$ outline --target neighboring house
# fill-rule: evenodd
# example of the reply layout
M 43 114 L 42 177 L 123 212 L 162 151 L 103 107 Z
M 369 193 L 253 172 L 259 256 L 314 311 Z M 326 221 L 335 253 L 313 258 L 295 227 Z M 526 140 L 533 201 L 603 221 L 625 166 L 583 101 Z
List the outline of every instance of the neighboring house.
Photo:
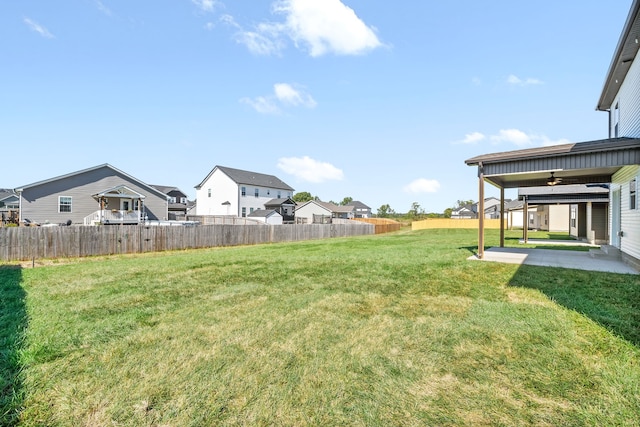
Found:
M 477 205 L 471 204 L 465 204 L 467 205 L 460 206 L 452 210 L 451 215 L 451 219 L 477 219 L 477 212 L 473 209 L 476 209 Z
M 150 185 L 160 191 L 166 195 L 168 199 L 168 204 L 169 220 L 175 220 L 177 215 L 186 215 L 189 208 L 189 202 L 186 194 L 176 187 L 169 186 L 155 185 Z
M 91 225 L 99 223 L 106 224 L 137 224 L 146 219 L 163 220 L 168 218 L 167 196 L 158 190 L 108 164 L 98 166 L 22 186 L 15 189 L 19 197 L 20 221 L 42 224 L 50 224 L 66 223 Z
M 9 222 L 18 222 L 19 198 L 15 192 L 11 189 L 0 189 L 0 225 L 5 224 Z
M 537 229 L 547 231 L 567 232 L 574 237 L 600 243 L 608 243 L 608 227 L 607 223 L 609 202 L 609 190 L 608 185 L 598 185 L 571 184 L 567 185 L 549 185 L 542 187 L 530 187 L 518 189 L 519 198 L 531 205 L 536 205 L 535 209 L 530 207 L 528 223 L 530 229 Z M 593 235 L 589 237 L 586 227 L 588 205 L 590 211 Z
M 296 203 L 292 199 L 287 197 L 288 198 L 276 198 L 269 201 L 265 203 L 265 210 L 273 210 L 279 213 L 281 217 L 281 222 L 291 223 L 291 222 L 295 221 L 295 211 Z
M 371 218 L 372 216 L 372 211 L 370 207 L 363 203 L 359 201 L 353 201 L 349 203 L 345 206 L 352 206 L 355 208 L 354 213 L 354 217 L 357 218 Z
M 253 219 L 263 222 L 270 225 L 283 225 L 283 216 L 278 212 L 274 210 L 270 209 L 261 209 L 259 210 L 255 210 L 250 214 L 246 217 Z
M 348 219 L 353 219 L 355 216 L 355 206 L 346 206 L 336 205 L 331 203 L 312 200 L 298 206 L 295 211 L 296 218 L 304 218 L 306 223 L 329 223 L 333 218 Z
M 573 184 L 592 184 L 609 186 L 610 190 L 607 224 L 608 243 L 620 250 L 625 261 L 640 267 L 640 203 L 638 199 L 638 181 L 640 177 L 640 79 L 640 63 L 638 59 L 640 18 L 640 0 L 634 0 L 632 4 L 609 66 L 596 109 L 608 113 L 608 139 L 480 155 L 467 160 L 465 164 L 478 167 L 479 189 L 479 200 L 483 197 L 485 180 L 501 189 L 502 196 L 505 188 L 516 188 Z M 585 205 L 585 233 L 590 241 L 597 241 L 597 209 L 592 202 Z M 478 255 L 481 259 L 484 254 L 484 235 L 481 222 L 478 243 Z M 579 213 L 576 207 L 576 221 Z
M 524 225 L 523 216 L 523 212 L 524 202 L 517 200 L 512 200 L 505 203 L 505 215 L 507 219 L 507 227 L 510 229 L 519 228 L 521 229 Z
M 452 210 L 451 217 L 453 219 L 478 219 L 478 213 L 479 203 L 475 203 L 473 204 L 467 204 Z M 484 217 L 487 219 L 500 219 L 500 200 L 494 197 L 485 198 L 484 213 Z
M 255 211 L 265 209 L 265 205 L 274 199 L 281 199 L 292 198 L 294 189 L 275 176 L 221 166 L 215 166 L 196 188 L 196 197 L 197 201 L 196 214 L 201 216 L 214 215 L 245 217 Z

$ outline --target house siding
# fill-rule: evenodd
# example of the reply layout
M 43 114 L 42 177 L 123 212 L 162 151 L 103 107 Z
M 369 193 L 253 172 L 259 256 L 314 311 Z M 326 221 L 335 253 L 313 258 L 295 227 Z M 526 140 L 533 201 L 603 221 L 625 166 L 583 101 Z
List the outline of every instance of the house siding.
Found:
M 261 186 L 253 184 L 238 183 L 228 175 L 221 168 L 215 168 L 208 178 L 196 188 L 197 205 L 196 210 L 196 215 L 219 215 L 242 216 L 242 208 L 245 208 L 247 216 L 252 211 L 265 209 L 265 204 L 273 199 L 278 197 L 279 193 L 281 198 L 292 197 L 292 192 L 288 190 Z M 242 187 L 246 187 L 246 195 L 242 197 Z M 258 189 L 258 197 L 254 197 L 256 188 Z M 209 197 L 209 190 L 211 190 L 211 197 Z M 222 205 L 228 201 L 229 205 Z
M 324 207 L 312 202 L 309 202 L 295 209 L 295 214 L 296 218 L 306 218 L 306 222 L 310 225 L 313 221 L 313 215 L 322 215 L 330 217 L 332 216 L 332 212 Z
M 196 215 L 222 215 L 239 216 L 239 195 L 240 188 L 231 178 L 219 170 L 215 170 L 207 180 L 196 192 L 197 205 L 196 208 Z M 222 205 L 228 201 L 230 205 Z M 209 190 L 211 190 L 211 197 L 209 197 Z
M 640 137 L 640 61 L 634 60 L 625 79 L 622 84 L 612 106 L 611 123 L 610 122 L 611 135 L 615 136 L 614 126 L 615 126 L 613 113 L 615 105 L 619 104 L 620 109 L 619 132 L 619 136 Z
M 109 167 L 103 167 L 78 174 L 47 182 L 31 187 L 25 188 L 21 195 L 21 219 L 27 219 L 39 223 L 63 223 L 70 220 L 75 224 L 83 223 L 85 217 L 100 209 L 98 202 L 92 195 L 119 185 L 125 185 L 135 191 L 146 196 L 144 203 L 149 219 L 167 219 L 167 205 L 166 198 L 159 195 L 126 176 L 118 173 Z M 72 212 L 58 213 L 58 196 L 67 196 L 72 197 Z
M 570 209 L 569 205 L 548 205 L 548 230 L 551 232 L 569 232 L 569 214 Z
M 640 209 L 630 209 L 630 182 L 634 177 L 638 177 L 640 170 L 640 166 L 635 165 L 622 168 L 613 176 L 611 190 L 618 188 L 621 190 L 621 229 L 624 235 L 620 240 L 620 249 L 625 253 L 637 259 L 640 259 Z M 609 227 L 611 230 L 612 224 L 612 215 L 613 209 L 609 209 Z

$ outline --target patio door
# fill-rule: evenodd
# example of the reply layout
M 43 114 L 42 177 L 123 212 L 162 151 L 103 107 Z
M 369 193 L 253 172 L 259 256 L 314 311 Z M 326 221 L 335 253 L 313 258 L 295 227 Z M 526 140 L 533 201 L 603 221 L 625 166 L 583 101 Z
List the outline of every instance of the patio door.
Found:
M 611 223 L 611 245 L 619 249 L 621 248 L 621 238 L 620 234 L 621 230 L 621 188 L 619 187 L 612 190 Z

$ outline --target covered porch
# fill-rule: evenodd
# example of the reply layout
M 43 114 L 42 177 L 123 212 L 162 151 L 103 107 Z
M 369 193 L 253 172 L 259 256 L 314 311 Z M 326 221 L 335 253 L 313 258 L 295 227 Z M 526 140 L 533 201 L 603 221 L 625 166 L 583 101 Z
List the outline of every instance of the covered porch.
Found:
M 145 220 L 144 200 L 145 196 L 135 191 L 124 185 L 120 185 L 115 187 L 107 189 L 92 196 L 98 205 L 98 210 L 84 218 L 84 225 L 98 225 L 96 224 L 111 225 L 115 224 L 122 225 L 135 225 L 139 224 Z
M 504 219 L 504 207 L 505 203 L 504 190 L 527 187 L 539 187 L 572 184 L 607 185 L 612 182 L 612 176 L 623 167 L 640 164 L 640 138 L 614 138 L 601 140 L 487 154 L 474 157 L 465 161 L 466 165 L 478 167 L 478 188 L 479 212 L 484 212 L 485 182 L 489 182 L 500 190 L 500 217 Z M 480 217 L 479 221 L 477 258 L 484 258 L 484 218 Z M 591 204 L 586 204 L 586 233 L 593 231 Z M 504 222 L 502 222 L 500 233 L 500 247 L 504 247 Z M 526 225 L 523 229 L 523 241 L 528 241 Z M 527 217 L 528 204 L 524 204 L 524 217 Z M 611 206 L 611 209 L 619 210 L 621 206 Z M 613 237 L 610 229 L 608 235 Z

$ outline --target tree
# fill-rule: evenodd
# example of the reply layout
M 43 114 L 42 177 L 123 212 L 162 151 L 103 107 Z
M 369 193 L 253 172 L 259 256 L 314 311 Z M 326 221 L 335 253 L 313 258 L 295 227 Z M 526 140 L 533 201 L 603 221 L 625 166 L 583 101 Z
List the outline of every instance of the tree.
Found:
M 377 217 L 383 218 L 387 218 L 392 215 L 395 214 L 394 210 L 391 208 L 389 204 L 384 204 L 379 207 L 377 213 Z
M 299 192 L 295 194 L 294 193 L 293 200 L 297 203 L 303 203 L 316 199 L 308 192 Z
M 419 214 L 425 213 L 424 212 L 424 210 L 419 206 L 421 205 L 417 202 L 413 202 L 411 206 L 411 208 L 408 213 L 408 216 L 412 218 L 417 218 Z
M 354 198 L 346 196 L 340 203 L 340 205 L 345 206 L 352 202 Z
M 444 211 L 444 217 L 447 218 L 451 218 L 451 213 L 452 215 L 453 208 L 446 208 Z

